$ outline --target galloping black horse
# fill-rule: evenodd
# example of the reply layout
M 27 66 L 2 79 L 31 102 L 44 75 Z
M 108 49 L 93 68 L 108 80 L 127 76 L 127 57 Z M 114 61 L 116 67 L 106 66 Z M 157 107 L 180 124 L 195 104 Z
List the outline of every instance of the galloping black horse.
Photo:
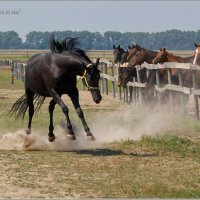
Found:
M 91 93 L 95 103 L 100 103 L 101 99 L 102 99 L 99 88 L 100 72 L 97 67 L 98 65 L 99 59 L 97 59 L 96 63 L 92 63 L 88 56 L 87 56 L 83 50 L 77 47 L 78 42 L 76 38 L 67 38 L 61 42 L 55 39 L 53 34 L 50 39 L 50 44 L 51 52 L 46 54 L 39 54 L 35 55 L 28 61 L 25 76 L 25 94 L 14 103 L 10 111 L 10 115 L 15 114 L 18 118 L 21 114 L 24 118 L 27 108 L 29 111 L 28 129 L 26 131 L 27 135 L 31 133 L 31 124 L 33 115 L 35 110 L 38 110 L 44 101 L 45 97 L 52 97 L 49 106 L 50 121 L 49 130 L 49 141 L 51 142 L 55 140 L 53 121 L 53 113 L 56 103 L 60 106 L 67 120 L 68 134 L 74 141 L 76 138 L 73 131 L 69 116 L 69 110 L 61 98 L 62 94 L 67 94 L 70 98 L 81 120 L 88 137 L 92 140 L 96 140 L 91 132 L 85 120 L 83 112 L 79 104 L 79 93 L 76 86 L 77 82 L 77 75 L 81 76 L 84 84 Z

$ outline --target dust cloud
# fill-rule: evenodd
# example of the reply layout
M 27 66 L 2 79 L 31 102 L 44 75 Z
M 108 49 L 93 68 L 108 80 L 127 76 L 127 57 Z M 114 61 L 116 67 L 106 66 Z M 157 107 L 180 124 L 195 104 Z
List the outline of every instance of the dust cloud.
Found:
M 59 151 L 69 151 L 87 149 L 95 148 L 100 147 L 105 143 L 130 139 L 135 140 L 140 140 L 142 136 L 147 135 L 151 135 L 162 134 L 163 131 L 170 130 L 173 126 L 176 118 L 168 114 L 165 114 L 169 112 L 158 113 L 150 111 L 146 109 L 142 109 L 131 107 L 128 111 L 122 110 L 115 111 L 102 113 L 96 116 L 94 116 L 86 120 L 88 121 L 92 132 L 96 138 L 96 141 L 92 142 L 87 140 L 86 135 L 84 131 L 82 126 L 78 129 L 76 125 L 73 125 L 74 131 L 76 135 L 76 141 L 72 141 L 66 134 L 66 130 L 60 126 L 56 127 L 54 132 L 56 137 L 55 142 L 49 142 L 48 139 L 47 131 L 33 129 L 31 135 L 26 135 L 25 131 L 24 129 L 11 133 L 5 133 L 1 134 L 0 141 L 0 150 L 36 150 Z

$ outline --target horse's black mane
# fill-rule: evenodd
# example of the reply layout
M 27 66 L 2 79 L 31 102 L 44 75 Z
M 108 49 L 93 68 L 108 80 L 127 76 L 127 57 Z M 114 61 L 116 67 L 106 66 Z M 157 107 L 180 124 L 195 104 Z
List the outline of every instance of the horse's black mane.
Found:
M 55 35 L 53 33 L 50 37 L 50 41 L 49 43 L 50 49 L 52 53 L 60 53 L 69 52 L 75 55 L 83 57 L 90 62 L 92 62 L 86 54 L 84 50 L 83 50 L 76 46 L 79 45 L 78 38 L 74 38 L 70 37 L 65 38 L 64 40 L 60 42 L 59 40 L 55 39 Z

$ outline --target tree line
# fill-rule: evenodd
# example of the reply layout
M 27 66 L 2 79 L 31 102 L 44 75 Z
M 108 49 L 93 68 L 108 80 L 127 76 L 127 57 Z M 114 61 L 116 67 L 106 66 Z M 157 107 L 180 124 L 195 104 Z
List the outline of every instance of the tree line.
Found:
M 61 40 L 67 37 L 79 37 L 80 47 L 86 50 L 113 50 L 113 45 L 121 45 L 125 49 L 135 43 L 147 49 L 157 50 L 163 47 L 170 50 L 194 50 L 194 42 L 200 43 L 200 30 L 196 31 L 182 31 L 174 29 L 165 31 L 152 33 L 146 32 L 125 32 L 125 33 L 114 31 L 108 31 L 102 34 L 98 32 L 80 31 L 60 31 L 56 32 L 56 37 Z M 35 31 L 29 32 L 26 36 L 25 42 L 22 41 L 17 32 L 13 31 L 9 31 L 5 32 L 0 32 L 0 49 L 49 49 L 49 39 L 51 32 L 45 32 Z

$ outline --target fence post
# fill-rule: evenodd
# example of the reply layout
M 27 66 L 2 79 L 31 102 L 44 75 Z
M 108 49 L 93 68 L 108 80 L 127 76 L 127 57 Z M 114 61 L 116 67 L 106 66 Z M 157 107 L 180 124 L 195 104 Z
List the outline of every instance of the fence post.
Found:
M 159 69 L 156 69 L 156 83 L 157 87 L 160 87 L 160 78 Z M 161 102 L 161 96 L 160 92 L 157 92 L 158 98 L 159 111 L 160 109 L 161 111 L 161 104 L 162 100 Z
M 105 85 L 106 95 L 108 95 L 108 79 L 105 79 Z M 105 74 L 108 74 L 107 65 L 108 64 L 104 63 Z
M 130 96 L 129 99 L 129 103 L 132 103 L 133 101 L 133 88 L 134 87 L 130 86 L 129 85 L 128 90 Z
M 139 87 L 139 102 L 142 106 L 143 102 L 143 96 L 142 89 L 143 88 Z M 137 68 L 136 67 L 137 77 L 138 83 L 141 83 L 140 70 Z
M 115 97 L 115 81 L 113 81 L 111 82 L 112 86 L 112 95 L 114 99 Z M 114 77 L 114 67 L 112 63 L 111 70 L 111 76 Z
M 118 92 L 119 98 L 118 96 L 119 100 L 120 102 L 122 98 L 121 97 L 121 87 L 118 87 Z M 120 71 L 119 73 L 120 67 L 120 63 L 118 61 L 117 68 L 117 77 L 119 77 L 119 75 Z
M 184 115 L 185 115 L 186 111 L 185 106 L 185 101 L 184 100 L 185 94 L 180 93 L 180 98 L 181 110 L 181 114 Z M 182 69 L 179 69 L 178 73 L 179 81 L 179 85 L 183 87 L 183 74 Z
M 169 90 L 169 94 L 170 108 L 170 112 L 173 113 L 173 95 L 171 90 Z M 167 68 L 168 78 L 168 84 L 170 84 L 171 86 L 172 82 L 171 71 L 171 68 Z
M 198 95 L 195 95 L 194 93 L 194 100 L 195 112 L 195 116 L 198 121 L 199 119 L 199 106 L 198 99 Z M 192 70 L 192 75 L 193 87 L 195 91 L 197 88 L 196 81 L 195 70 Z
M 101 90 L 104 95 L 104 77 L 102 77 L 101 80 Z M 101 71 L 103 75 L 104 73 L 104 66 L 105 65 L 101 64 Z
M 124 89 L 123 87 L 123 102 L 128 103 L 128 87 L 127 85 Z
M 12 63 L 11 68 L 12 77 L 11 78 L 11 84 L 14 85 L 14 63 Z

